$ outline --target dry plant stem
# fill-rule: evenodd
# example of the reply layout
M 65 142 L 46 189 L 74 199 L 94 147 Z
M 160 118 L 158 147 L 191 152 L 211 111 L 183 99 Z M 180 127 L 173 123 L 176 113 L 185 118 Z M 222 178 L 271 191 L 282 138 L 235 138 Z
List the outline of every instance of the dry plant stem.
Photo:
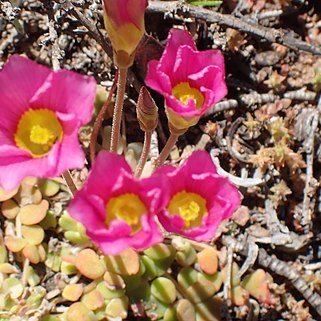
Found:
M 118 79 L 118 72 L 115 77 L 107 98 L 106 101 L 100 110 L 95 120 L 91 137 L 90 142 L 90 155 L 91 163 L 93 163 L 95 158 L 95 151 L 96 143 L 99 131 L 102 125 L 103 120 L 108 107 L 110 104 L 113 95 L 115 91 Z
M 226 274 L 226 279 L 224 283 L 224 299 L 228 307 L 232 305 L 231 300 L 231 278 L 233 262 L 233 247 L 228 247 L 227 257 Z
M 30 265 L 30 260 L 27 258 L 25 258 L 23 263 L 23 267 L 22 280 L 23 285 L 26 285 L 27 283 L 27 277 L 28 269 Z
M 312 118 L 311 127 L 310 125 L 309 135 L 306 144 L 306 165 L 307 163 L 306 171 L 306 175 L 304 192 L 303 199 L 302 214 L 301 223 L 306 233 L 309 233 L 312 223 L 311 214 L 313 210 L 313 204 L 312 200 L 314 196 L 317 186 L 317 181 L 313 175 L 314 151 L 314 147 L 315 137 L 319 122 L 321 109 L 321 97 L 319 97 L 317 107 Z
M 159 156 L 158 139 L 157 131 L 153 131 L 151 135 L 151 140 L 150 153 L 149 151 L 150 157 L 152 164 L 155 164 L 156 160 Z
M 141 175 L 143 171 L 143 169 L 146 163 L 149 153 L 151 144 L 152 132 L 153 131 L 146 131 L 145 134 L 144 139 L 144 143 L 142 153 L 140 157 L 139 162 L 136 168 L 135 172 L 135 176 L 139 178 Z
M 123 150 L 124 155 L 126 155 L 128 150 L 126 135 L 126 118 L 123 112 L 122 116 L 121 125 L 121 143 Z
M 319 316 L 321 316 L 321 296 L 309 286 L 307 282 L 303 279 L 301 274 L 296 267 L 294 268 L 286 262 L 282 261 L 274 256 L 269 255 L 265 249 L 261 248 L 259 250 L 257 261 L 258 264 L 280 276 L 284 277 L 290 281 L 293 286 L 305 299 L 314 309 Z M 246 256 L 248 256 L 247 245 L 242 242 L 239 242 L 234 238 L 230 236 L 223 236 L 221 239 L 223 245 L 229 247 L 233 246 L 234 252 Z
M 22 225 L 20 212 L 16 217 L 15 221 L 16 233 L 16 237 L 18 238 L 22 238 Z
M 164 147 L 155 163 L 155 168 L 156 168 L 162 165 L 165 161 L 170 153 L 171 149 L 173 148 L 176 143 L 178 139 L 179 135 L 171 133 L 171 134 L 165 146 Z
M 76 186 L 69 170 L 66 170 L 62 175 L 67 185 L 72 196 L 74 196 L 78 190 Z
M 285 30 L 265 27 L 261 25 L 244 20 L 244 18 L 238 18 L 231 15 L 221 13 L 191 5 L 180 1 L 165 1 L 155 0 L 149 2 L 148 12 L 157 12 L 166 13 L 167 17 L 180 15 L 184 18 L 196 18 L 204 20 L 208 23 L 217 23 L 223 26 L 232 28 L 265 39 L 270 42 L 282 44 L 292 49 L 305 51 L 317 55 L 321 55 L 321 47 L 311 45 L 308 43 L 303 41 L 299 38 L 295 38 L 291 32 L 286 32 Z
M 120 68 L 118 72 L 117 93 L 116 97 L 116 101 L 114 110 L 113 119 L 111 138 L 111 144 L 110 151 L 116 153 L 117 153 L 120 133 L 121 120 L 122 118 L 123 105 L 125 93 L 127 74 L 128 69 L 126 68 Z

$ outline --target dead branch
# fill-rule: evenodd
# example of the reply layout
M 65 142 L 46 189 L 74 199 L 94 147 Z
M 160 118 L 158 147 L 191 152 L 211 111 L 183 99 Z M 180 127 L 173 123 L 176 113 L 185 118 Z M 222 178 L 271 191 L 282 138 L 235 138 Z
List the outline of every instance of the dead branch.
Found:
M 202 117 L 207 117 L 212 115 L 226 110 L 235 109 L 241 106 L 244 107 L 249 108 L 253 106 L 258 105 L 269 103 L 272 103 L 283 98 L 301 101 L 314 101 L 316 98 L 316 93 L 305 89 L 299 89 L 301 90 L 289 91 L 281 95 L 277 95 L 272 93 L 264 93 L 260 94 L 260 93 L 254 91 L 248 94 L 244 94 L 240 95 L 238 99 L 232 99 L 224 100 L 216 104 L 208 110 Z
M 47 10 L 47 13 L 49 21 L 48 26 L 49 24 L 49 33 L 50 41 L 52 45 L 51 50 L 51 57 L 53 70 L 59 70 L 60 68 L 60 61 L 63 57 L 64 52 L 60 49 L 58 42 L 58 34 L 55 27 L 55 16 L 54 5 L 52 1 L 41 0 L 41 1 Z
M 269 255 L 263 248 L 260 247 L 257 261 L 259 265 L 273 272 L 278 275 L 283 277 L 290 281 L 293 286 L 306 300 L 310 305 L 317 313 L 321 318 L 321 296 L 317 293 L 313 291 L 302 277 L 298 271 L 288 264 L 286 262 L 282 261 L 274 256 Z M 233 246 L 234 252 L 238 253 L 244 256 L 248 256 L 248 251 L 247 246 L 238 241 L 234 238 L 226 235 L 221 238 L 223 244 L 228 247 Z
M 178 1 L 162 1 L 157 0 L 149 2 L 148 12 L 153 12 L 164 13 L 165 17 L 169 15 L 177 14 L 185 18 L 196 18 L 204 20 L 209 23 L 217 23 L 223 26 L 232 28 L 261 38 L 273 43 L 277 43 L 282 44 L 294 50 L 302 50 L 317 55 L 321 55 L 321 48 L 309 44 L 295 37 L 295 34 L 280 29 L 269 28 L 252 23 L 246 21 L 228 14 L 223 14 L 196 6 L 194 6 Z
M 108 56 L 112 58 L 112 49 L 110 44 L 107 40 L 107 38 L 103 36 L 93 21 L 90 20 L 86 17 L 69 1 L 65 1 L 55 0 L 56 3 L 59 3 L 63 10 L 75 17 L 84 27 L 86 27 L 91 37 L 97 41 L 97 43 L 101 45 L 103 49 L 107 54 Z
M 305 145 L 306 153 L 306 175 L 304 193 L 302 209 L 301 225 L 305 228 L 306 233 L 308 233 L 312 224 L 311 215 L 313 205 L 311 204 L 318 184 L 317 180 L 314 178 L 313 173 L 314 148 L 315 137 L 319 122 L 321 109 L 321 97 L 319 97 L 318 105 L 314 112 L 309 130 L 309 135 Z

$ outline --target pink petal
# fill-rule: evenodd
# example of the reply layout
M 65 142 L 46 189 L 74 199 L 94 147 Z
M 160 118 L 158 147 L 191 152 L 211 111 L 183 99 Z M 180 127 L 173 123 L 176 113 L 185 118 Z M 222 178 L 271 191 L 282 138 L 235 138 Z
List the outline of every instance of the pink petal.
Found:
M 225 74 L 224 57 L 219 50 L 209 50 L 201 52 L 197 51 L 191 35 L 187 31 L 183 31 L 178 29 L 171 29 L 166 47 L 159 62 L 155 61 L 150 62 L 145 82 L 149 86 L 163 95 L 165 99 L 165 105 L 179 117 L 183 118 L 181 124 L 177 121 L 177 126 L 190 126 L 210 108 L 227 94 L 227 88 L 225 82 Z M 191 87 L 200 90 L 204 96 L 204 102 L 202 108 L 196 108 L 194 99 L 189 99 L 186 105 L 172 95 L 173 88 L 177 85 L 185 82 L 189 83 Z
M 187 45 L 181 45 L 178 49 L 177 53 L 177 57 L 173 71 L 174 75 L 173 76 L 174 78 L 178 77 L 183 79 L 180 81 L 186 81 L 186 76 L 197 73 L 210 66 L 214 66 L 220 70 L 223 74 L 223 78 L 225 77 L 225 73 L 224 56 L 220 51 L 216 50 L 198 51 Z
M 148 178 L 143 179 L 138 182 L 140 188 L 139 191 L 139 195 L 142 201 L 148 206 L 149 210 L 149 214 L 153 215 L 167 204 L 169 199 L 169 195 L 167 187 L 168 181 L 166 176 L 156 176 L 154 175 Z
M 51 174 L 55 172 L 57 161 L 57 150 L 59 147 L 55 145 L 51 151 L 51 157 L 47 156 L 48 157 L 36 158 L 28 158 L 21 155 L 14 156 L 14 154 L 7 160 L 7 164 L 0 165 L 0 186 L 6 190 L 11 190 L 17 187 L 25 177 L 30 176 L 35 176 L 42 178 L 56 176 Z
M 0 111 L 1 127 L 6 128 L 9 132 L 13 132 L 16 128 L 17 123 L 21 116 L 29 107 L 29 102 L 40 86 L 44 83 L 51 72 L 51 70 L 32 61 L 24 57 L 18 55 L 14 55 L 10 57 L 0 73 Z
M 153 223 L 149 220 L 147 215 L 142 217 L 142 230 L 135 235 L 131 235 L 131 229 L 128 224 L 120 220 L 114 220 L 111 225 L 109 229 L 103 229 L 87 230 L 87 234 L 101 249 L 106 255 L 116 255 L 128 247 L 132 247 L 137 250 L 143 250 L 150 246 L 162 241 L 163 238 L 155 222 Z
M 144 13 L 147 6 L 147 0 L 104 0 L 104 7 L 106 14 L 115 26 L 115 27 L 119 27 L 126 23 L 131 23 L 135 24 L 137 28 L 140 28 L 142 24 L 142 20 L 144 17 Z
M 88 195 L 86 189 L 81 189 L 83 190 L 78 191 L 76 195 L 74 200 L 69 204 L 68 208 L 68 212 L 71 217 L 79 221 L 81 221 L 88 231 L 92 230 L 94 231 L 105 230 L 106 226 L 104 221 L 105 221 L 106 214 L 104 201 L 96 195 Z M 83 214 L 86 213 L 86 215 Z
M 64 137 L 62 142 L 59 144 L 60 146 L 57 157 L 58 162 L 57 163 L 55 173 L 51 176 L 59 176 L 67 170 L 72 169 L 80 169 L 84 167 L 85 161 L 85 155 L 79 142 L 78 135 L 78 127 L 73 133 L 69 135 Z
M 88 178 L 82 190 L 77 193 L 71 203 L 68 210 L 71 216 L 84 224 L 86 228 L 87 234 L 102 250 L 106 254 L 116 255 L 126 248 L 132 247 L 138 250 L 142 250 L 162 240 L 162 236 L 154 219 L 154 214 L 160 211 L 160 207 L 165 205 L 169 199 L 163 197 L 168 193 L 163 192 L 166 178 L 150 178 L 139 180 L 132 175 L 130 167 L 122 156 L 107 152 L 100 152 L 95 162 Z M 110 199 L 128 193 L 132 193 L 138 196 L 146 207 L 146 213 L 141 216 L 141 230 L 133 234 L 130 226 L 125 222 L 121 220 L 113 220 L 108 227 L 105 223 L 106 219 L 106 207 Z
M 171 95 L 172 91 L 172 86 L 171 81 L 168 75 L 162 71 L 158 69 L 158 61 L 154 60 L 150 60 L 148 64 L 148 71 L 145 80 L 146 85 L 158 92 L 164 95 L 166 94 Z
M 89 193 L 95 194 L 99 196 L 103 199 L 108 199 L 106 198 L 110 195 L 110 191 L 114 188 L 117 183 L 117 181 L 122 180 L 122 176 L 127 173 L 131 174 L 131 169 L 128 164 L 122 156 L 111 153 L 106 151 L 102 151 L 97 156 L 93 167 L 87 180 L 86 187 Z
M 159 69 L 167 74 L 172 74 L 176 61 L 177 54 L 179 47 L 184 45 L 190 47 L 196 51 L 196 47 L 193 40 L 191 35 L 188 31 L 172 28 L 168 37 L 168 40 L 163 54 L 159 62 Z
M 148 0 L 128 0 L 127 9 L 131 22 L 135 24 L 137 28 L 141 28 L 142 24 L 142 19 L 143 21 L 145 11 L 148 4 Z
M 167 107 L 173 110 L 177 115 L 187 119 L 194 117 L 200 116 L 201 114 L 200 109 L 196 109 L 195 101 L 192 99 L 189 100 L 187 105 L 183 104 L 182 102 L 172 95 L 168 95 L 164 94 L 166 104 L 166 108 Z
M 67 114 L 75 114 L 81 125 L 88 123 L 91 119 L 93 111 L 96 88 L 96 83 L 93 77 L 85 76 L 66 70 L 60 70 L 50 75 L 46 80 L 42 87 L 40 87 L 31 100 L 32 108 L 46 108 L 55 111 Z
M 131 238 L 130 242 L 130 246 L 136 249 L 137 250 L 143 250 L 153 245 L 162 241 L 163 237 L 155 221 L 154 216 L 150 215 L 146 215 L 142 216 L 141 221 L 142 229 L 135 236 Z
M 169 214 L 166 208 L 158 213 L 159 220 L 166 230 L 175 233 L 180 234 L 198 241 L 208 241 L 213 238 L 218 226 L 223 220 L 232 216 L 234 210 L 240 205 L 241 196 L 236 187 L 230 183 L 228 179 L 217 174 L 216 168 L 209 154 L 204 151 L 195 151 L 179 168 L 167 167 L 161 168 L 156 171 L 155 175 L 167 175 L 169 182 L 168 186 L 169 188 L 170 199 L 178 193 L 184 191 L 198 194 L 206 200 L 206 206 L 208 211 L 208 215 L 204 216 L 200 226 L 185 230 L 183 219 L 178 215 Z
M 209 109 L 214 104 L 219 101 L 226 96 L 227 92 L 227 88 L 224 76 L 224 72 L 216 66 L 208 66 L 198 73 L 187 76 L 191 85 L 197 84 L 201 92 L 205 92 L 207 91 L 212 93 L 210 102 L 205 94 L 205 104 L 209 104 Z

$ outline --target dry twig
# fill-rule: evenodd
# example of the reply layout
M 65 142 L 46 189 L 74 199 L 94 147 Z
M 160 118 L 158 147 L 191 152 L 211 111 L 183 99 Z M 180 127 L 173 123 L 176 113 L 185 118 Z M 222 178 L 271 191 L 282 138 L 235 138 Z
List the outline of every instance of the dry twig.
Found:
M 318 184 L 317 180 L 314 178 L 313 173 L 314 148 L 315 137 L 319 122 L 321 110 L 321 97 L 320 95 L 317 107 L 314 112 L 312 119 L 308 137 L 305 148 L 306 150 L 306 175 L 304 193 L 302 211 L 301 223 L 304 228 L 306 233 L 308 233 L 312 224 L 311 215 L 313 205 L 311 201 L 315 194 L 316 189 Z
M 313 291 L 302 277 L 300 273 L 295 269 L 285 262 L 275 257 L 268 254 L 267 251 L 260 247 L 257 260 L 259 265 L 273 272 L 278 275 L 283 277 L 290 281 L 295 288 L 306 300 L 321 318 L 321 296 L 317 293 Z M 225 235 L 221 239 L 223 244 L 228 247 L 233 246 L 234 252 L 238 253 L 244 256 L 248 256 L 248 251 L 247 246 L 238 241 L 234 238 Z
M 293 33 L 282 30 L 271 28 L 269 28 L 245 21 L 245 20 L 235 17 L 231 15 L 223 14 L 196 6 L 193 6 L 182 2 L 174 1 L 162 1 L 157 0 L 149 2 L 148 12 L 155 12 L 164 13 L 166 17 L 170 14 L 175 14 L 180 15 L 185 18 L 189 18 L 191 17 L 204 20 L 209 23 L 217 23 L 223 26 L 232 28 L 264 39 L 272 43 L 277 43 L 282 44 L 292 49 L 305 51 L 317 55 L 321 55 L 321 48 L 309 44 L 295 37 Z

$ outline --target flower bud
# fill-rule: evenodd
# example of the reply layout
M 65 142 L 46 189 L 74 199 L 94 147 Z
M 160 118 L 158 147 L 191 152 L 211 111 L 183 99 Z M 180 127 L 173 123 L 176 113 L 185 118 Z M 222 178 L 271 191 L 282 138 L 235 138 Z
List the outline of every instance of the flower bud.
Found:
M 146 132 L 147 131 L 152 131 L 156 128 L 158 120 L 158 109 L 153 99 L 150 94 L 146 88 L 147 87 L 141 87 L 139 95 L 137 105 L 137 116 L 140 126 L 141 129 Z
M 148 0 L 103 0 L 104 8 L 104 19 L 105 27 L 111 41 L 114 52 L 114 59 L 117 66 L 121 68 L 127 68 L 132 65 L 136 48 L 143 36 L 145 31 L 144 20 L 144 13 L 148 3 Z

